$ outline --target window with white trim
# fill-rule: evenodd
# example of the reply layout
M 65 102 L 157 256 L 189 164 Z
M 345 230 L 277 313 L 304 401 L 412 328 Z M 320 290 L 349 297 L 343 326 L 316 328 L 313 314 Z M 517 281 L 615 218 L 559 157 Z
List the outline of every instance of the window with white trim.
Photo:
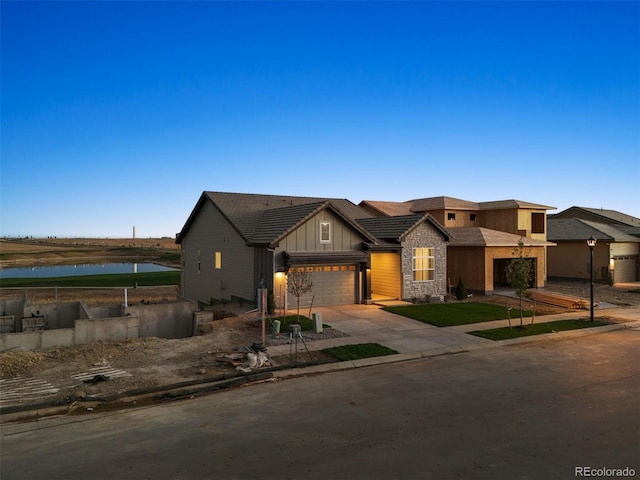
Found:
M 320 222 L 320 243 L 325 244 L 332 242 L 331 241 L 331 226 L 330 222 Z
M 434 248 L 430 247 L 421 247 L 417 248 L 413 248 L 413 281 L 419 282 L 426 281 L 433 281 L 435 278 L 435 265 Z

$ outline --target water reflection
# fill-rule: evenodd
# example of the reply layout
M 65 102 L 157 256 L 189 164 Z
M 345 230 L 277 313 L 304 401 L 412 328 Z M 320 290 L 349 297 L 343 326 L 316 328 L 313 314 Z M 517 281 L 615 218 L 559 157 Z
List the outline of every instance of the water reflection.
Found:
M 6 268 L 0 270 L 0 278 L 39 278 L 106 274 L 160 272 L 162 271 L 174 271 L 178 269 L 152 263 L 107 263 L 103 264 L 82 264 L 70 265 L 38 266 L 15 268 Z

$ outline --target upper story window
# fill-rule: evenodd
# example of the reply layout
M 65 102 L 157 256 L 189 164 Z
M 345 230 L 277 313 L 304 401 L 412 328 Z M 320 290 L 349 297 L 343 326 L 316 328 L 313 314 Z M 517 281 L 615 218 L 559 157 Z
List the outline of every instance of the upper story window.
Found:
M 434 248 L 413 248 L 413 280 L 417 282 L 424 281 L 433 281 L 435 278 L 435 265 Z
M 454 220 L 456 219 L 456 215 L 455 212 L 448 212 L 447 215 L 447 220 Z
M 539 234 L 545 233 L 545 213 L 532 213 L 532 217 L 531 232 Z
M 331 226 L 330 222 L 320 222 L 320 243 L 330 243 L 331 241 Z

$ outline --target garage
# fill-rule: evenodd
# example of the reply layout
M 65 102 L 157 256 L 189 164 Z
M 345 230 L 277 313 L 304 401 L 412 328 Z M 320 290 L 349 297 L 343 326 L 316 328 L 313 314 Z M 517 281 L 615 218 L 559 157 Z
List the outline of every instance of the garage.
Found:
M 637 256 L 632 255 L 630 256 L 624 256 L 614 257 L 614 283 L 632 282 L 636 281 L 636 272 Z
M 312 305 L 316 307 L 323 306 L 353 304 L 357 302 L 357 270 L 356 265 L 308 265 L 293 268 L 302 269 L 309 274 L 313 286 L 311 291 L 300 297 L 300 303 L 301 313 Z M 290 294 L 288 305 L 290 309 L 296 308 L 297 298 Z

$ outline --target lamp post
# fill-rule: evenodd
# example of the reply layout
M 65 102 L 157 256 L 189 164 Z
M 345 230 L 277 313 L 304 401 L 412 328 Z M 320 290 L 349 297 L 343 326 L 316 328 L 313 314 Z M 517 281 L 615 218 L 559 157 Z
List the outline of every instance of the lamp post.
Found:
M 587 241 L 587 245 L 589 246 L 590 252 L 590 321 L 593 322 L 594 320 L 594 289 L 593 266 L 593 251 L 596 244 L 596 238 L 595 240 L 592 235 Z

